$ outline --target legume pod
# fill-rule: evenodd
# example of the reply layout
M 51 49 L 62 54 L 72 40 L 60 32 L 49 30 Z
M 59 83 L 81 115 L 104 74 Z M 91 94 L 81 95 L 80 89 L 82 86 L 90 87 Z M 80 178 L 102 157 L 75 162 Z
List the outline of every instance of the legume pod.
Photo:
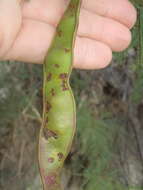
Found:
M 76 114 L 75 103 L 71 88 L 70 87 L 69 80 L 72 69 L 73 55 L 74 44 L 78 25 L 79 15 L 81 3 L 81 0 L 71 0 L 68 7 L 57 28 L 55 36 L 49 49 L 45 59 L 44 66 L 43 97 L 43 123 L 40 131 L 39 144 L 39 164 L 42 181 L 44 190 L 60 190 L 62 189 L 60 181 L 61 170 L 65 160 L 70 150 L 75 130 L 76 124 Z

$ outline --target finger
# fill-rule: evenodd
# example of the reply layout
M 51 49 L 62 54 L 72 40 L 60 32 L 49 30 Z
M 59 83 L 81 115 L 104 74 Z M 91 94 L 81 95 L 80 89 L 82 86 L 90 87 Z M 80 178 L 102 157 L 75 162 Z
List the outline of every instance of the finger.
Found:
M 44 58 L 44 57 L 46 54 L 47 50 L 49 47 L 54 34 L 55 28 L 50 26 L 50 25 L 40 22 L 28 19 L 24 19 L 22 25 L 21 30 L 14 43 L 10 50 L 7 53 L 3 59 L 6 60 L 11 60 L 28 62 L 35 63 L 39 63 L 43 62 Z
M 87 11 L 82 9 L 80 17 L 80 22 L 78 32 L 79 35 L 85 37 L 97 40 L 102 42 L 108 45 L 114 51 L 121 51 L 127 48 L 131 41 L 131 33 L 127 27 L 112 19 L 101 16 L 98 15 L 92 12 Z
M 115 19 L 123 24 L 124 24 L 130 28 L 134 25 L 136 20 L 137 14 L 135 9 L 131 3 L 127 0 L 100 0 L 95 1 L 91 0 L 83 0 L 83 7 L 88 10 L 96 13 L 100 15 Z M 23 16 L 26 18 L 30 18 L 39 20 L 40 19 L 45 22 L 47 22 L 55 26 L 56 26 L 60 19 L 69 1 L 70 0 L 65 1 L 65 0 L 38 0 L 31 0 L 29 1 L 25 1 L 23 8 Z
M 133 5 L 127 0 L 83 0 L 83 7 L 88 10 L 100 15 L 103 16 L 115 19 L 116 20 L 129 27 L 130 28 L 134 25 L 136 21 L 137 13 Z
M 13 43 L 14 39 L 15 39 L 18 32 L 20 28 L 21 24 L 21 13 L 19 3 L 18 4 L 17 0 L 10 1 L 8 0 L 1 0 L 0 3 L 0 19 L 0 46 L 1 44 L 0 52 L 0 56 L 3 56 L 8 50 Z
M 55 29 L 49 25 L 31 20 L 24 20 L 23 24 L 22 29 L 13 46 L 4 58 L 6 60 L 12 60 L 28 62 L 35 63 L 42 63 L 46 54 L 47 50 L 51 44 L 51 40 L 54 34 Z M 112 57 L 112 53 L 109 47 L 103 43 L 88 39 L 84 38 L 77 37 L 76 43 L 75 46 L 74 67 L 79 68 L 85 69 L 89 69 L 102 68 L 108 65 Z
M 75 45 L 75 49 L 74 54 L 75 54 L 74 61 L 74 66 L 75 68 L 86 69 L 97 69 L 106 67 L 110 62 L 112 58 L 112 52 L 110 48 L 106 45 L 104 43 L 93 40 L 86 38 L 77 37 Z
M 41 19 L 40 20 L 42 21 L 50 24 L 56 26 L 64 12 L 67 5 L 68 1 L 62 0 L 30 0 L 30 2 L 25 2 L 23 6 L 23 17 L 25 18 L 29 18 L 37 20 Z

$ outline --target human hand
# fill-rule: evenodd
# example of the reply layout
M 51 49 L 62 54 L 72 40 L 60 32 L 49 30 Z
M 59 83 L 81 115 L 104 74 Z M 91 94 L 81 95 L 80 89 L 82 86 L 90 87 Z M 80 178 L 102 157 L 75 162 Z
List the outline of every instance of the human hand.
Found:
M 0 44 L 1 45 L 0 52 L 0 60 L 12 60 L 36 63 L 42 63 L 54 35 L 56 27 L 66 7 L 68 2 L 65 0 L 0 0 Z M 95 69 L 102 68 L 108 65 L 112 58 L 112 51 L 118 52 L 127 48 L 131 40 L 131 35 L 130 30 L 136 22 L 136 10 L 128 0 L 83 0 L 78 31 L 74 51 L 74 67 L 84 69 Z

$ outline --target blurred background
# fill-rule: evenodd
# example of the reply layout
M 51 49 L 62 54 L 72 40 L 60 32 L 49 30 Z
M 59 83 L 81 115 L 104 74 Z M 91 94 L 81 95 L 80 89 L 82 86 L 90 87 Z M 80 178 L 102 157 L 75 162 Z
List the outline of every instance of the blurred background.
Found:
M 66 161 L 62 176 L 62 182 L 66 190 L 143 190 L 143 5 L 142 1 L 137 0 L 133 1 L 138 9 L 138 22 L 132 31 L 133 35 L 133 40 L 131 45 L 127 50 L 122 53 L 114 54 L 112 63 L 108 68 L 95 71 L 90 71 L 74 70 L 72 75 L 71 84 L 74 92 L 77 105 L 77 130 L 71 151 Z M 0 190 L 42 190 L 38 169 L 37 160 L 38 135 L 41 123 L 42 105 L 42 65 L 6 62 L 0 64 Z

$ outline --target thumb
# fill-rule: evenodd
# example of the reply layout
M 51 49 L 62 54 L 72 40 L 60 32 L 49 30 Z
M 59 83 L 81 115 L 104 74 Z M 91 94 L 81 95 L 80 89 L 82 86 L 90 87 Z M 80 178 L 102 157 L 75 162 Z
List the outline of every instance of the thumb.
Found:
M 0 0 L 0 55 L 1 59 L 6 53 L 12 45 L 20 29 L 21 23 L 22 22 L 21 15 L 21 8 L 19 3 L 18 0 Z

